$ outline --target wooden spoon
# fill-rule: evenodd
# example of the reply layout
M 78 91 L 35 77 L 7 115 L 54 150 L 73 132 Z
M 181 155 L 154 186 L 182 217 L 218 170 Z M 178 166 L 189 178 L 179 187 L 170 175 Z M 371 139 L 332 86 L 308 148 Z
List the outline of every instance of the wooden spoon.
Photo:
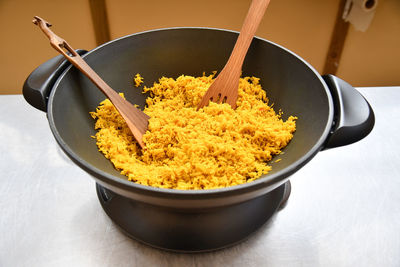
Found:
M 123 98 L 106 83 L 80 56 L 66 41 L 55 34 L 48 28 L 52 25 L 51 24 L 39 17 L 35 16 L 33 22 L 34 24 L 38 25 L 50 40 L 52 47 L 60 53 L 93 82 L 104 94 L 112 103 L 124 119 L 136 140 L 142 149 L 143 147 L 144 149 L 143 136 L 147 130 L 148 125 L 148 121 L 150 117 Z
M 244 59 L 246 55 L 255 33 L 268 5 L 269 5 L 270 0 L 253 0 L 249 9 L 238 38 L 231 54 L 224 68 L 210 86 L 197 107 L 198 109 L 208 105 L 209 101 L 213 101 L 219 103 L 227 103 L 231 105 L 233 109 L 235 109 L 238 95 L 239 80 Z

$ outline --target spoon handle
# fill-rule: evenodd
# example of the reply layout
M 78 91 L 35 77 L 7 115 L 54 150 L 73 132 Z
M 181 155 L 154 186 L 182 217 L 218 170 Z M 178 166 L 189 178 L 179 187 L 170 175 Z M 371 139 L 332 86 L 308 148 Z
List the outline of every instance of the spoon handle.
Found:
M 253 0 L 251 4 L 247 14 L 238 38 L 232 52 L 230 57 L 226 65 L 233 66 L 237 65 L 242 66 L 243 62 L 253 38 L 269 4 L 270 0 Z
M 50 29 L 51 24 L 39 17 L 35 16 L 33 22 L 40 27 L 42 31 L 46 34 L 50 41 L 51 46 L 60 53 L 77 68 L 89 78 L 105 95 L 109 97 L 111 101 L 112 101 L 119 97 L 117 93 L 101 78 L 80 56 L 69 44 L 69 43 L 57 35 L 52 31 Z
M 140 146 L 144 149 L 144 145 L 142 138 L 147 129 L 149 116 L 131 104 L 123 98 L 106 83 L 80 56 L 67 42 L 49 29 L 51 24 L 36 15 L 32 23 L 37 24 L 50 40 L 51 46 L 60 53 L 77 68 L 95 84 L 106 96 L 110 100 L 126 122 L 129 128 Z

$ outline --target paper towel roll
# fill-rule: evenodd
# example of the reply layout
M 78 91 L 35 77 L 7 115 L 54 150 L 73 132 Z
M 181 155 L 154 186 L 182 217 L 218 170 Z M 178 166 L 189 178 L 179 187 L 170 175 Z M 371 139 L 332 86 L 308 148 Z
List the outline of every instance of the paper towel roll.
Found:
M 346 21 L 351 23 L 355 28 L 357 30 L 365 32 L 368 28 L 371 23 L 375 13 L 378 2 L 378 0 L 347 0 L 343 14 L 343 19 Z

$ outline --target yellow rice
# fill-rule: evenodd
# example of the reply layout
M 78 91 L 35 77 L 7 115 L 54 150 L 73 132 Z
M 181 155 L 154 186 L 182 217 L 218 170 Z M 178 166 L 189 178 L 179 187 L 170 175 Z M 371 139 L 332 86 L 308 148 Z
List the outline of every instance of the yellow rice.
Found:
M 134 83 L 136 87 L 138 87 L 143 83 L 143 79 L 139 73 L 135 75 L 134 79 Z
M 114 165 L 118 170 L 130 180 L 139 184 L 156 187 L 187 190 L 200 189 L 211 189 L 232 186 L 250 182 L 269 172 L 272 168 L 267 163 L 285 147 L 292 138 L 297 117 L 291 116 L 284 122 L 281 118 L 282 112 L 276 113 L 268 101 L 265 93 L 256 77 L 240 78 L 238 102 L 236 110 L 232 110 L 231 105 L 211 103 L 200 110 L 196 110 L 197 105 L 213 80 L 214 74 L 208 76 L 204 75 L 200 77 L 182 75 L 176 79 L 163 77 L 150 88 L 144 87 L 144 92 L 150 92 L 150 97 L 146 100 L 147 106 L 143 111 L 150 116 L 148 130 L 143 139 L 146 148 L 141 150 L 123 120 L 108 99 L 104 100 L 91 115 L 96 120 L 95 127 L 98 131 L 95 136 L 98 148 Z

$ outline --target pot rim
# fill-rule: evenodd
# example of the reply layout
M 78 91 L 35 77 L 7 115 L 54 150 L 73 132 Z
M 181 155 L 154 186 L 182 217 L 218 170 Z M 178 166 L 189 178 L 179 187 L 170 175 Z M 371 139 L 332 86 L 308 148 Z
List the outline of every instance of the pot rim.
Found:
M 56 89 L 64 77 L 73 66 L 69 66 L 65 70 L 58 78 L 53 87 L 49 96 L 47 112 L 50 127 L 57 142 L 68 156 L 79 166 L 92 175 L 101 180 L 105 183 L 109 183 L 129 191 L 141 192 L 140 194 L 152 195 L 157 194 L 158 196 L 167 197 L 171 196 L 178 197 L 183 197 L 187 196 L 203 198 L 214 196 L 229 195 L 252 191 L 276 184 L 276 188 L 287 180 L 285 178 L 294 173 L 312 159 L 322 148 L 330 132 L 333 121 L 334 109 L 332 97 L 328 87 L 319 73 L 306 61 L 295 53 L 280 45 L 262 38 L 255 36 L 254 38 L 273 45 L 292 55 L 298 59 L 315 74 L 320 81 L 324 89 L 328 99 L 329 117 L 325 128 L 322 135 L 309 151 L 289 166 L 273 174 L 266 174 L 251 182 L 238 185 L 221 188 L 211 189 L 185 190 L 177 189 L 168 189 L 142 185 L 113 175 L 103 171 L 93 166 L 77 155 L 63 140 L 55 125 L 53 114 L 53 99 Z M 81 57 L 85 58 L 88 54 L 89 55 L 106 46 L 124 39 L 139 35 L 155 32 L 177 30 L 207 30 L 229 32 L 239 34 L 238 31 L 217 28 L 203 27 L 170 27 L 168 28 L 162 28 L 144 31 L 123 36 L 105 43 L 91 50 Z

